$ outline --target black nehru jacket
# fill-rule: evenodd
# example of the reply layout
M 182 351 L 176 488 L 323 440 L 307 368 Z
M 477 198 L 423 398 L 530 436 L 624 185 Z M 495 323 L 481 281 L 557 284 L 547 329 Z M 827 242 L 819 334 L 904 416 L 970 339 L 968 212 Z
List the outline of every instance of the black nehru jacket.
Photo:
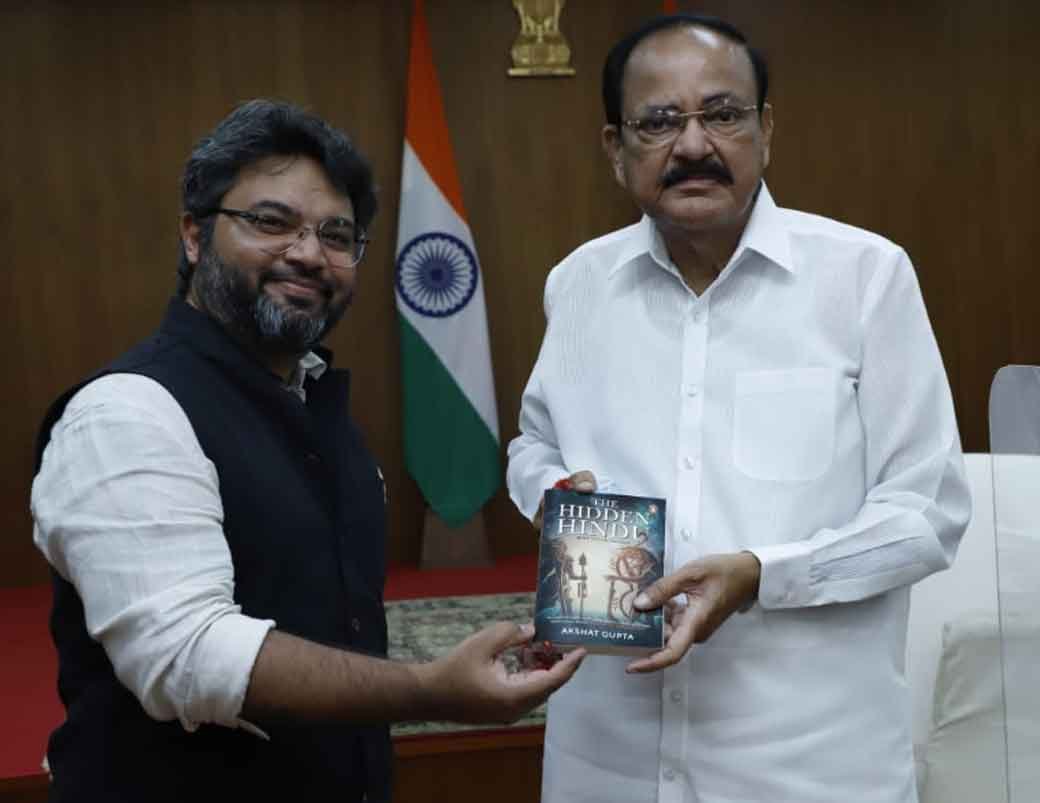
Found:
M 234 564 L 234 598 L 247 616 L 275 620 L 279 629 L 315 641 L 384 657 L 387 645 L 383 605 L 385 521 L 383 484 L 376 465 L 348 414 L 349 374 L 329 369 L 317 380 L 307 379 L 307 404 L 286 390 L 279 379 L 247 354 L 217 323 L 179 299 L 172 300 L 158 332 L 97 374 L 132 373 L 150 377 L 165 387 L 183 408 L 207 457 L 216 467 L 224 513 L 224 532 Z M 87 635 L 81 601 L 73 586 L 54 574 L 54 608 L 50 625 L 59 656 L 59 691 L 68 719 L 51 736 L 48 753 L 53 776 L 51 801 L 135 801 L 263 800 L 320 793 L 336 801 L 388 800 L 391 752 L 387 726 L 300 725 L 254 722 L 270 736 L 270 742 L 244 730 L 205 724 L 190 734 L 177 722 L 155 722 L 116 677 L 103 648 Z M 80 385 L 65 393 L 47 412 L 37 446 L 37 470 L 53 425 Z

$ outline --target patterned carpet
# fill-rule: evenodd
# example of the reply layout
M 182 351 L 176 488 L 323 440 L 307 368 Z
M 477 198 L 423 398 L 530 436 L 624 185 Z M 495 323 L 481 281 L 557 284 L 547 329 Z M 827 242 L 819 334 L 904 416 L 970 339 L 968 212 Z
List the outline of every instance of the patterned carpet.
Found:
M 498 621 L 529 622 L 533 614 L 533 592 L 414 599 L 389 602 L 386 607 L 389 636 L 389 653 L 391 658 L 402 661 L 425 662 L 447 653 L 452 647 L 483 626 Z M 473 729 L 487 730 L 487 726 L 471 726 L 442 722 L 416 722 L 393 725 L 392 732 L 394 736 L 450 732 Z M 517 722 L 512 727 L 544 724 L 544 705 Z

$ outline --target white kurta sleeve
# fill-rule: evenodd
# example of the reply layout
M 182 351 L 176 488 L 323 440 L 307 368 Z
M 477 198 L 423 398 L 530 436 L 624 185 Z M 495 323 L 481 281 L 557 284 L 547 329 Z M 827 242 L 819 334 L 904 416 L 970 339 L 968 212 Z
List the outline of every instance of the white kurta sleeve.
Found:
M 865 445 L 867 490 L 865 501 L 853 519 L 841 527 L 821 529 L 806 539 L 751 549 L 763 564 L 758 601 L 766 608 L 784 608 L 860 600 L 918 580 L 951 564 L 971 513 L 971 501 L 948 382 L 911 263 L 904 252 L 900 251 L 873 276 L 864 296 L 860 325 L 862 329 L 862 359 L 857 391 Z
M 570 474 L 564 466 L 552 422 L 541 391 L 537 366 L 523 394 L 519 422 L 520 434 L 510 442 L 508 449 L 507 483 L 511 499 L 524 516 L 529 519 L 533 518 L 543 497 L 544 491 L 560 479 Z
M 188 731 L 208 722 L 236 727 L 256 655 L 273 622 L 246 617 L 233 599 L 234 578 L 231 555 L 222 530 L 223 516 L 216 469 L 205 456 L 182 409 L 161 385 L 142 376 L 117 374 L 97 379 L 75 395 L 54 428 L 31 492 L 35 543 L 58 573 L 74 585 L 83 602 L 88 632 L 103 646 L 120 681 L 137 697 L 148 714 L 158 720 L 178 719 Z
M 544 369 L 543 359 L 545 346 L 543 341 L 543 350 L 536 363 L 522 396 L 519 423 L 520 434 L 510 442 L 507 452 L 508 463 L 506 480 L 510 496 L 519 511 L 529 519 L 533 518 L 542 500 L 544 491 L 560 479 L 571 475 L 564 463 L 555 429 L 542 385 Z M 545 314 L 548 321 L 551 316 L 557 278 L 560 274 L 560 265 L 547 278 L 544 299 Z

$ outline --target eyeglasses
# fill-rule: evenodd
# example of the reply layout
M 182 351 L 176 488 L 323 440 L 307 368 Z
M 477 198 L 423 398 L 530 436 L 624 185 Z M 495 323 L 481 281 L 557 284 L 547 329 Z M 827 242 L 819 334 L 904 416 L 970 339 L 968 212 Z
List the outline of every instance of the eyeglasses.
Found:
M 306 225 L 295 215 L 273 210 L 258 212 L 225 208 L 215 208 L 199 217 L 221 214 L 243 220 L 254 235 L 258 249 L 272 256 L 278 256 L 284 254 L 313 231 L 317 238 L 330 265 L 342 268 L 354 267 L 363 259 L 369 239 L 362 230 L 356 230 L 352 221 L 341 217 L 330 217 L 321 221 L 315 226 Z
M 692 112 L 681 112 L 674 110 L 659 110 L 641 118 L 624 120 L 622 125 L 633 130 L 642 144 L 653 147 L 666 145 L 674 142 L 685 129 L 690 119 L 697 119 L 706 135 L 724 139 L 731 138 L 747 132 L 752 126 L 752 113 L 758 110 L 758 105 L 741 106 L 725 103 Z

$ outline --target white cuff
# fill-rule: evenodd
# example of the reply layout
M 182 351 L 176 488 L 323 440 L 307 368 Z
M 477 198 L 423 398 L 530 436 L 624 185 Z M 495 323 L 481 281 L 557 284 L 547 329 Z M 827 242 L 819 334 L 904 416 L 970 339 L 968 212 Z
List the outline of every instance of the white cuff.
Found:
M 758 547 L 747 549 L 760 561 L 761 569 L 757 602 L 765 609 L 775 609 L 801 607 L 809 604 L 809 589 L 811 553 L 810 545 L 804 543 L 790 543 Z
M 196 643 L 191 660 L 192 672 L 183 709 L 182 724 L 188 731 L 193 731 L 202 723 L 214 723 L 232 727 L 248 725 L 239 719 L 256 657 L 269 630 L 275 626 L 275 621 L 257 619 L 240 614 L 229 614 L 214 621 Z

